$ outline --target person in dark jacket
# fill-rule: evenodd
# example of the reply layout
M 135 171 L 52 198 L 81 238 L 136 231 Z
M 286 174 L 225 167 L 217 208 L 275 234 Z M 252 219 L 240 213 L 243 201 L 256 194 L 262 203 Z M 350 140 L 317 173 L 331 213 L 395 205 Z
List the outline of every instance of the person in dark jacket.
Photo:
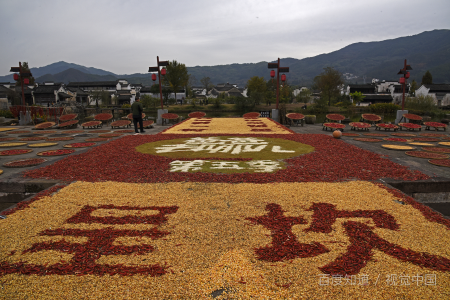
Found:
M 138 129 L 137 124 L 139 121 L 140 128 L 140 132 L 142 133 L 146 132 L 143 129 L 143 121 L 142 117 L 143 109 L 142 103 L 140 103 L 140 99 L 138 98 L 136 98 L 134 103 L 131 106 L 131 111 L 132 113 L 135 130 L 136 135 L 137 134 L 139 133 Z

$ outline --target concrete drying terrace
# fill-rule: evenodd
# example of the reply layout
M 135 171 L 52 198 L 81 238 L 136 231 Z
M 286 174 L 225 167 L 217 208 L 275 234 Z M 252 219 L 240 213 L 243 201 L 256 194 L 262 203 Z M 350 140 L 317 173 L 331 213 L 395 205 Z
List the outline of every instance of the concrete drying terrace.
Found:
M 440 212 L 447 217 L 450 216 L 450 168 L 442 167 L 430 164 L 427 159 L 408 156 L 402 151 L 395 151 L 382 148 L 380 144 L 397 144 L 392 142 L 373 143 L 357 141 L 352 137 L 342 136 L 343 141 L 358 147 L 383 155 L 394 162 L 422 172 L 433 179 L 418 181 L 400 181 L 386 178 L 382 180 L 386 183 L 413 197 L 417 200 Z M 0 211 L 5 209 L 43 189 L 47 188 L 57 183 L 57 180 L 46 180 L 25 178 L 21 176 L 22 172 L 30 169 L 39 168 L 53 163 L 58 160 L 65 158 L 67 154 L 62 156 L 55 156 L 45 157 L 48 161 L 38 166 L 27 168 L 1 168 L 4 172 L 0 177 L 0 193 L 4 193 L 0 198 Z M 95 137 L 102 133 L 92 133 L 96 130 L 86 130 L 83 134 L 65 134 L 75 138 L 69 141 L 59 141 L 57 146 L 42 148 L 37 148 L 31 153 L 21 155 L 5 156 L 0 158 L 2 164 L 11 161 L 24 158 L 37 158 L 36 153 L 41 151 L 61 149 L 64 144 L 85 142 L 86 138 Z M 291 126 L 290 129 L 299 134 L 320 134 L 331 135 L 332 131 L 324 131 L 321 124 L 306 124 L 302 126 Z M 155 125 L 152 129 L 146 129 L 145 135 L 151 135 L 156 134 L 169 127 Z M 24 130 L 38 132 L 31 126 L 18 126 L 15 131 Z M 21 135 L 10 132 L 2 132 L 2 136 L 17 137 Z M 73 154 L 79 154 L 87 151 L 91 148 L 77 148 Z M 45 136 L 64 134 L 67 130 L 58 130 L 53 134 L 46 134 Z M 379 133 L 384 133 L 389 135 L 394 131 L 375 131 Z M 348 125 L 344 132 L 353 132 Z M 109 142 L 108 141 L 95 143 L 99 145 Z M 362 135 L 368 131 L 357 131 Z M 129 135 L 135 133 L 126 133 L 121 136 Z M 368 132 L 375 132 L 374 127 Z M 104 126 L 104 130 L 111 129 Z M 435 132 L 433 131 L 420 131 L 424 132 Z M 117 139 L 122 137 L 116 137 L 111 139 Z M 7 150 L 7 147 L 0 150 Z

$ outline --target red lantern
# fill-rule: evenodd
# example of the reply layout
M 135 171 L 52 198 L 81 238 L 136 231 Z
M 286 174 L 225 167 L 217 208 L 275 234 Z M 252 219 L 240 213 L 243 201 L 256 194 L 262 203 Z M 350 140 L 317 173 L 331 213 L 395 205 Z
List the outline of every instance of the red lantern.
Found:
M 162 69 L 161 70 L 161 75 L 164 76 L 166 75 L 166 69 L 164 68 Z
M 270 75 L 273 79 L 275 76 L 275 71 L 273 70 L 271 70 Z
M 402 77 L 399 79 L 399 83 L 401 84 L 405 84 L 405 79 L 406 78 Z
M 405 76 L 405 77 L 407 80 L 410 76 L 410 72 L 407 72 Z
M 286 75 L 284 74 L 282 74 L 281 78 L 282 82 L 285 82 L 286 80 Z
M 13 77 L 15 81 L 19 80 L 19 75 L 18 74 L 14 74 Z
M 152 74 L 151 78 L 152 78 L 153 81 L 155 81 L 157 77 L 156 78 L 156 74 Z
M 29 83 L 29 79 L 27 78 L 24 79 L 24 84 L 28 85 Z

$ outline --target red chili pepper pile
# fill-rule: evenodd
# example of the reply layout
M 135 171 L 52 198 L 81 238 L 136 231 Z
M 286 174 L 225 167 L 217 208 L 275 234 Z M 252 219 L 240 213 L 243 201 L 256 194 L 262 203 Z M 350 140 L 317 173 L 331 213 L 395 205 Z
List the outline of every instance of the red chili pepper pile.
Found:
M 82 127 L 89 127 L 96 126 L 101 124 L 101 121 L 88 121 L 90 122 L 86 122 L 80 125 L 84 126 Z
M 177 114 L 171 113 L 164 113 L 166 114 L 162 114 L 161 117 L 164 119 L 177 119 L 179 116 Z
M 249 112 L 251 113 L 247 113 L 243 115 L 243 118 L 258 118 L 260 115 L 260 113 L 256 112 Z
M 69 114 L 61 116 L 59 118 L 60 121 L 67 121 L 75 119 L 78 115 L 76 114 Z
M 425 127 L 426 126 L 433 127 L 444 127 L 444 129 L 447 125 L 443 123 L 435 122 L 424 122 Z
M 40 178 L 50 178 L 70 181 L 77 180 L 95 182 L 107 180 L 125 182 L 160 182 L 183 181 L 222 182 L 236 183 L 243 182 L 265 183 L 274 182 L 303 182 L 324 181 L 328 182 L 343 181 L 353 178 L 364 180 L 376 180 L 380 178 L 393 178 L 405 180 L 415 180 L 428 179 L 429 177 L 421 172 L 409 169 L 370 151 L 364 150 L 328 136 L 316 134 L 270 135 L 250 135 L 264 137 L 281 138 L 307 144 L 315 147 L 315 152 L 285 160 L 286 168 L 273 173 L 262 174 L 248 173 L 233 174 L 195 173 L 169 173 L 170 164 L 174 159 L 137 152 L 134 148 L 142 144 L 178 138 L 186 138 L 191 135 L 178 135 L 161 134 L 154 135 L 127 136 L 96 147 L 85 153 L 68 157 L 49 166 L 35 170 L 31 170 L 25 173 L 25 177 Z M 199 135 L 207 137 L 219 135 Z
M 203 112 L 193 112 L 188 115 L 191 118 L 201 118 L 205 116 L 207 114 Z
M 106 138 L 89 138 L 84 140 L 87 142 L 98 142 L 107 141 L 110 139 Z
M 68 121 L 58 125 L 58 127 L 64 127 L 73 125 L 78 123 L 80 121 L 78 120 L 71 120 L 69 121 Z
M 392 138 L 385 138 L 383 139 L 387 141 L 402 142 L 408 142 L 408 140 L 406 139 L 398 138 L 394 138 L 390 137 Z
M 32 150 L 30 149 L 16 149 L 14 150 L 8 150 L 0 151 L 0 155 L 8 156 L 9 155 L 16 155 L 28 153 L 32 152 Z
M 65 145 L 65 147 L 76 148 L 89 147 L 95 145 L 95 143 L 93 142 L 91 143 L 74 143 Z
M 428 138 L 418 137 L 414 137 L 413 139 L 414 141 L 429 142 L 435 142 L 439 141 L 439 139 L 433 138 Z
M 105 121 L 113 118 L 113 115 L 109 113 L 101 113 L 94 116 L 95 121 L 96 120 L 101 121 Z
M 109 138 L 121 136 L 123 134 L 119 133 L 111 133 L 109 134 L 100 134 L 99 137 Z
M 120 127 L 122 126 L 126 126 L 130 124 L 130 121 L 128 120 L 117 120 L 119 121 L 115 121 L 111 123 L 111 126 L 116 126 Z
M 408 123 L 399 123 L 398 125 L 402 127 L 404 127 L 410 129 L 417 129 L 422 127 L 422 126 L 418 124 Z
M 57 137 L 51 138 L 49 137 L 45 139 L 48 141 L 65 141 L 72 140 L 75 138 L 71 137 Z
M 362 114 L 362 118 L 369 121 L 377 121 L 381 120 L 381 117 L 377 115 L 373 114 Z

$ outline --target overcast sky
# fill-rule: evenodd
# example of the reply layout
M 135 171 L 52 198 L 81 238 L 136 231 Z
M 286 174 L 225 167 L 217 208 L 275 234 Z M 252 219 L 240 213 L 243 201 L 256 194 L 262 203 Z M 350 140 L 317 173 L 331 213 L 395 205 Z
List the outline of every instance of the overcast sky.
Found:
M 450 28 L 450 0 L 409 1 L 385 0 L 368 1 L 364 0 L 315 0 L 303 1 L 257 0 L 253 1 L 175 0 L 154 1 L 114 0 L 40 1 L 0 0 L 0 34 L 1 38 L 0 75 L 9 74 L 9 67 L 18 65 L 18 61 L 28 61 L 31 67 L 41 67 L 55 62 L 62 61 L 103 69 L 118 74 L 145 73 L 149 66 L 156 66 L 156 55 L 162 60 L 176 60 L 189 66 L 202 66 L 238 63 L 253 63 L 291 57 L 300 59 L 334 51 L 356 42 L 378 41 L 416 34 L 429 30 Z

